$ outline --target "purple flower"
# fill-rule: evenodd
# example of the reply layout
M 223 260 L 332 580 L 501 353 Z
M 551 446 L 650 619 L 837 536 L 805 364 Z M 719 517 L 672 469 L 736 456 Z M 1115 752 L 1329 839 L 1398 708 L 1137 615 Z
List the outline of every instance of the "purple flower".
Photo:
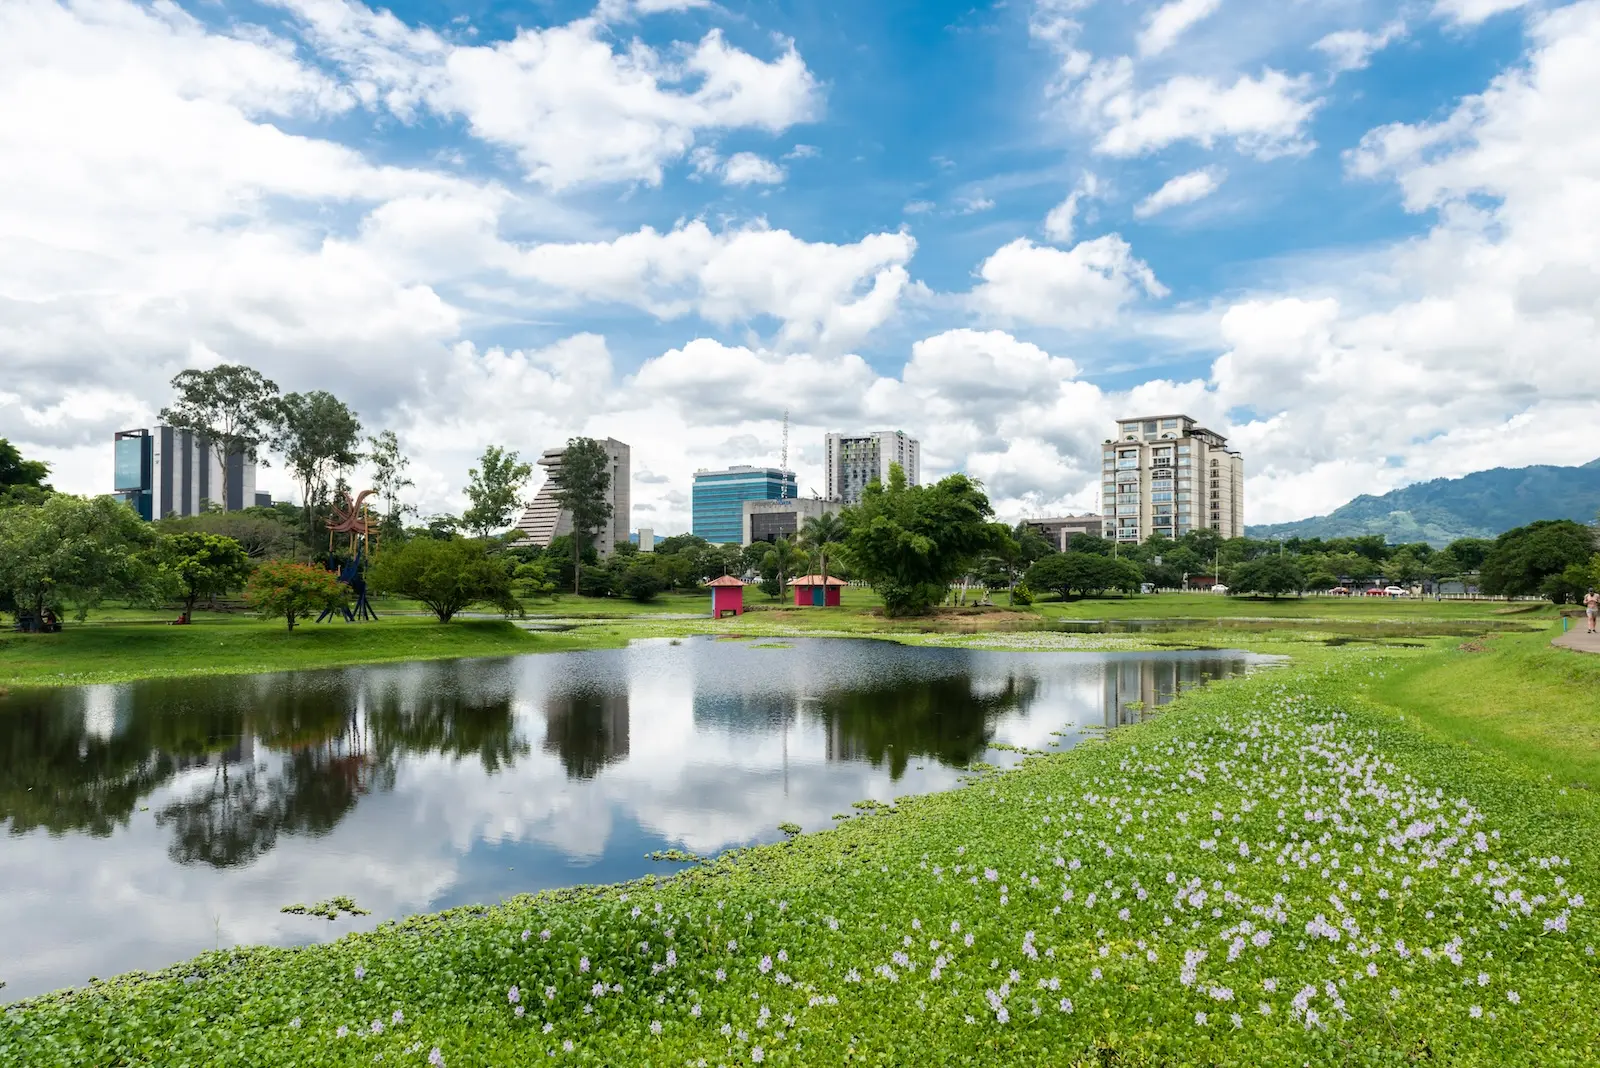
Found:
M 384 1028 L 384 1023 L 379 1019 L 374 1019 L 370 1025 L 370 1032 L 375 1035 L 383 1033 Z
M 402 1010 L 397 1009 L 393 1013 L 391 1019 L 392 1023 L 398 1025 L 404 1021 L 404 1015 Z
M 357 980 L 363 979 L 366 973 L 364 966 L 358 965 L 354 971 L 354 975 Z
M 343 1038 L 347 1036 L 349 1032 L 347 1025 L 340 1025 L 336 1031 L 336 1037 Z
M 759 1046 L 754 1046 L 751 1051 L 751 1058 L 754 1063 L 761 1063 L 764 1059 L 764 1050 Z
M 515 1004 L 519 1003 L 521 999 L 519 987 L 513 984 L 509 989 L 508 994 L 508 999 L 511 1004 Z
M 435 1068 L 443 1068 L 445 1063 L 440 1048 L 436 1046 L 431 1049 L 428 1058 L 428 1063 Z

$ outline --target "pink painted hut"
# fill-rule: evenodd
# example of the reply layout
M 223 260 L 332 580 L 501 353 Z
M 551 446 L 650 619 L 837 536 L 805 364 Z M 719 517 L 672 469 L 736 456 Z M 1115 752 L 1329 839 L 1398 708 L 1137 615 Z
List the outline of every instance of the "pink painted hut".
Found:
M 741 579 L 731 576 L 724 576 L 708 583 L 712 596 L 712 617 L 719 619 L 730 613 L 736 616 L 742 615 L 744 608 L 743 599 L 745 584 Z
M 839 607 L 842 588 L 847 584 L 843 580 L 830 576 L 825 579 L 819 575 L 809 575 L 795 578 L 789 583 L 794 589 L 796 606 Z

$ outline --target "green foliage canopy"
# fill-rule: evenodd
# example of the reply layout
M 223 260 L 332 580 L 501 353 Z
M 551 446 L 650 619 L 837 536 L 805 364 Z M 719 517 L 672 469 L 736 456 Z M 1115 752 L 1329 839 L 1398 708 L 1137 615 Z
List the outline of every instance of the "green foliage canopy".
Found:
M 485 449 L 478 466 L 469 470 L 469 482 L 465 492 L 472 503 L 462 517 L 462 526 L 481 537 L 487 537 L 493 532 L 510 526 L 515 519 L 523 488 L 532 474 L 532 465 L 520 461 L 518 452 L 491 445 Z
M 89 498 L 54 493 L 38 505 L 18 504 L 0 509 L 0 586 L 11 594 L 16 606 L 39 614 L 47 607 L 59 613 L 69 601 L 79 608 L 79 619 L 86 616 L 88 609 L 110 595 L 137 595 L 145 591 L 150 571 L 140 552 L 152 542 L 154 533 L 127 504 L 108 496 Z
M 243 546 L 232 538 L 199 531 L 186 531 L 162 536 L 155 551 L 160 577 L 173 588 L 184 602 L 186 614 L 191 618 L 198 598 L 223 595 L 244 585 L 250 573 L 250 561 Z
M 359 450 L 361 424 L 355 412 L 329 392 L 318 390 L 307 393 L 289 393 L 279 403 L 279 425 L 274 444 L 282 451 L 287 468 L 301 486 L 304 513 L 309 542 L 316 543 L 315 509 L 326 503 L 330 483 L 336 472 L 354 467 L 361 457 Z
M 186 429 L 206 438 L 222 469 L 222 501 L 226 501 L 229 488 L 228 456 L 238 453 L 247 462 L 264 463 L 260 446 L 273 435 L 281 420 L 278 386 L 253 369 L 242 365 L 222 364 L 206 370 L 187 369 L 174 376 L 170 384 L 179 396 L 176 402 L 160 411 L 161 420 L 176 429 Z
M 1115 558 L 1091 552 L 1071 551 L 1047 556 L 1035 563 L 1028 571 L 1024 581 L 1030 590 L 1052 590 L 1065 599 L 1076 594 L 1080 596 L 1097 596 L 1109 589 L 1116 589 L 1129 594 L 1137 592 L 1143 579 L 1141 567 L 1126 558 Z
M 977 558 L 996 547 L 1004 528 L 989 522 L 993 510 L 978 484 L 964 475 L 952 475 L 931 486 L 908 486 L 902 468 L 891 464 L 889 484 L 869 483 L 860 505 L 843 513 L 848 532 L 844 545 L 857 575 L 871 584 L 883 600 L 886 616 L 920 615 L 942 600 L 951 582 L 963 575 Z
M 492 554 L 486 542 L 463 539 L 442 540 L 418 538 L 380 552 L 367 578 L 375 590 L 418 600 L 434 613 L 440 623 L 446 623 L 465 608 L 478 603 L 489 604 L 509 614 L 519 607 L 513 592 L 511 558 Z
M 578 437 L 569 439 L 560 466 L 552 475 L 556 487 L 555 498 L 560 507 L 570 514 L 573 531 L 573 554 L 575 589 L 579 588 L 578 576 L 581 571 L 581 548 L 590 544 L 613 513 L 607 492 L 610 486 L 610 460 L 603 443 L 591 438 Z
M 1559 575 L 1572 565 L 1586 566 L 1595 549 L 1593 529 L 1572 520 L 1544 520 L 1508 531 L 1499 536 L 1484 560 L 1480 571 L 1482 591 L 1489 595 L 1511 597 L 1538 594 L 1548 577 Z
M 320 567 L 284 560 L 272 560 L 259 565 L 252 575 L 246 588 L 246 598 L 263 619 L 284 618 L 291 633 L 301 618 L 311 617 L 329 609 L 337 609 L 348 603 L 349 589 L 339 582 L 336 575 Z

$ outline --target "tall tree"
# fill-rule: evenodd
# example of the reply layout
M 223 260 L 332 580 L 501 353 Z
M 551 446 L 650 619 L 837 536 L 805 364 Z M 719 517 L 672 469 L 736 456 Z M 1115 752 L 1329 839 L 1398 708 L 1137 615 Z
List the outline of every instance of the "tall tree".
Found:
M 356 413 L 331 393 L 319 390 L 306 393 L 289 393 L 280 402 L 280 420 L 275 443 L 282 452 L 287 466 L 302 488 L 303 508 L 309 545 L 314 549 L 316 544 L 315 514 L 318 507 L 326 503 L 330 480 L 340 471 L 354 466 L 360 459 L 359 447 L 361 425 Z
M 789 578 L 793 576 L 803 556 L 788 538 L 779 536 L 765 555 L 762 562 L 763 578 L 761 584 L 763 591 L 773 598 L 781 598 Z
M 250 367 L 224 364 L 207 370 L 185 370 L 171 379 L 171 387 L 178 392 L 177 402 L 161 410 L 160 417 L 167 425 L 199 434 L 207 440 L 222 469 L 222 505 L 225 509 L 230 485 L 228 459 L 238 453 L 245 462 L 265 464 L 260 454 L 262 444 L 271 438 L 279 419 L 279 391 L 277 385 Z
M 1482 590 L 1489 595 L 1510 597 L 1537 594 L 1548 577 L 1561 574 L 1572 564 L 1586 565 L 1594 551 L 1594 529 L 1570 520 L 1542 520 L 1501 534 L 1483 561 L 1480 571 Z
M 833 513 L 825 511 L 822 515 L 807 517 L 799 533 L 800 545 L 816 556 L 819 572 L 825 584 L 829 574 L 829 562 L 833 547 L 843 542 L 847 532 L 843 521 Z
M 17 607 L 39 615 L 47 608 L 60 612 L 69 601 L 77 605 L 80 619 L 103 598 L 112 594 L 143 595 L 150 572 L 139 551 L 153 540 L 153 532 L 128 505 L 108 496 L 90 499 L 57 493 L 38 505 L 16 505 L 0 509 L 0 588 L 9 591 Z
M 974 560 L 994 547 L 1003 528 L 988 522 L 993 510 L 978 484 L 963 475 L 952 475 L 931 486 L 908 486 L 903 469 L 891 464 L 889 485 L 874 482 L 867 487 L 859 506 L 846 510 L 844 517 L 849 531 L 845 544 L 855 574 L 869 582 L 882 598 L 888 616 L 926 613 L 943 598 L 951 582 L 966 572 Z
M 594 536 L 612 515 L 612 507 L 609 500 L 610 478 L 610 460 L 602 443 L 591 438 L 577 437 L 569 440 L 560 466 L 553 474 L 556 490 L 554 496 L 559 506 L 570 514 L 573 531 L 574 591 L 581 588 L 581 548 L 592 543 Z
M 384 504 L 384 525 L 397 530 L 401 529 L 404 515 L 417 513 L 415 506 L 402 503 L 400 495 L 403 490 L 414 486 L 414 482 L 405 473 L 410 461 L 401 452 L 396 434 L 391 430 L 386 430 L 377 435 L 369 437 L 367 458 L 374 471 L 373 487 Z
M 532 465 L 520 462 L 518 453 L 492 445 L 486 448 L 476 468 L 469 469 L 469 483 L 465 491 L 472 504 L 462 518 L 463 525 L 484 538 L 496 530 L 510 526 L 514 519 L 524 486 L 532 475 Z

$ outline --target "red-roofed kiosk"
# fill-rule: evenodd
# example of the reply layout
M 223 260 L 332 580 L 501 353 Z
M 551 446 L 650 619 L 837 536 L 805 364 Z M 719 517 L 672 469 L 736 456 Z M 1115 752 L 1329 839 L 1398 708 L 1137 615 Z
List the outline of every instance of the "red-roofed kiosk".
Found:
M 839 607 L 842 588 L 847 584 L 843 580 L 830 576 L 825 579 L 819 575 L 809 575 L 795 578 L 789 584 L 794 588 L 795 606 Z
M 739 617 L 744 611 L 743 599 L 745 584 L 741 579 L 731 576 L 724 576 L 708 583 L 712 593 L 712 617 L 719 619 L 728 613 Z

